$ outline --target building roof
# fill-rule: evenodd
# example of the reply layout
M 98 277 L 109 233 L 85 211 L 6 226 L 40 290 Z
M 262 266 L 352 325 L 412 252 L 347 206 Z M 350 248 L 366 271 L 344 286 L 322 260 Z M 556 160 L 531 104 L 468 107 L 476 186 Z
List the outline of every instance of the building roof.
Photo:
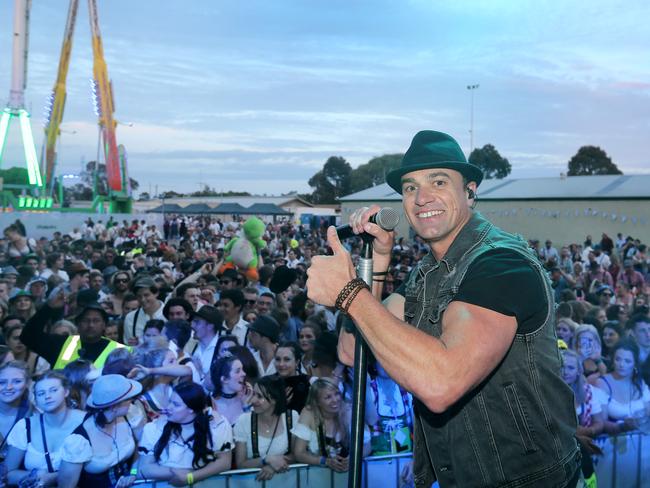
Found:
M 256 203 L 245 209 L 244 213 L 248 214 L 261 215 L 291 215 L 291 212 L 286 211 L 274 204 L 270 203 Z
M 183 207 L 177 212 L 181 213 L 196 214 L 212 213 L 213 208 L 204 203 L 193 203 L 185 207 Z
M 171 204 L 165 203 L 167 204 L 157 206 L 157 207 L 147 210 L 146 213 L 178 213 L 182 208 L 180 205 L 176 204 Z
M 650 199 L 650 175 L 599 175 L 595 176 L 548 177 L 540 178 L 509 178 L 498 180 L 484 180 L 477 192 L 479 200 L 580 200 L 635 199 Z M 401 200 L 401 196 L 390 188 L 387 184 L 381 184 L 341 198 L 341 202 L 364 201 L 392 201 Z
M 216 214 L 242 214 L 246 213 L 246 208 L 238 203 L 222 203 L 215 208 L 211 210 L 211 213 Z

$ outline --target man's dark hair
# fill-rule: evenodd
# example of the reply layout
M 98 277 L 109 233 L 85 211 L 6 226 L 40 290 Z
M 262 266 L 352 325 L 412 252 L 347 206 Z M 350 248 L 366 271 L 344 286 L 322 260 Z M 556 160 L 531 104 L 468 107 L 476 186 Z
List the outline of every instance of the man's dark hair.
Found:
M 260 284 L 264 286 L 268 286 L 268 284 L 270 281 L 273 275 L 273 267 L 270 265 L 263 265 L 258 271 Z
M 181 285 L 176 289 L 176 297 L 181 298 L 183 298 L 187 290 L 193 288 L 199 289 L 199 288 L 198 284 L 194 283 L 185 283 Z
M 177 306 L 181 306 L 190 317 L 193 312 L 193 308 L 189 302 L 183 298 L 177 297 L 171 297 L 165 304 L 163 308 L 163 316 L 169 320 L 169 312 L 172 307 Z
M 633 331 L 637 324 L 642 323 L 650 323 L 650 318 L 645 315 L 639 314 L 635 314 L 627 321 L 626 325 L 626 329 L 629 331 Z
M 226 299 L 230 299 L 233 303 L 235 307 L 239 308 L 240 312 L 243 307 L 245 303 L 245 299 L 244 295 L 242 291 L 238 289 L 229 289 L 221 292 L 220 295 L 220 300 Z

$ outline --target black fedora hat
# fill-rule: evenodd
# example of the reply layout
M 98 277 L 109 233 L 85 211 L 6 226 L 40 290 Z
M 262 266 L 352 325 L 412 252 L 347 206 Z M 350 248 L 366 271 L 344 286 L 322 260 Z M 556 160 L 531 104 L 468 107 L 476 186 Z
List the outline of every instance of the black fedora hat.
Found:
M 468 162 L 457 141 L 447 134 L 437 131 L 425 130 L 417 133 L 413 139 L 410 146 L 402 160 L 401 166 L 388 173 L 386 182 L 398 193 L 402 194 L 402 185 L 401 180 L 402 176 L 410 172 L 423 169 L 438 168 L 448 168 L 459 172 L 469 181 L 474 181 L 478 187 L 483 178 L 483 172 L 475 165 Z
M 216 330 L 223 328 L 223 317 L 216 307 L 209 305 L 204 305 L 198 309 L 200 310 L 193 312 L 191 320 L 198 318 L 205 320 L 205 321 L 214 325 Z
M 248 328 L 270 339 L 272 343 L 277 343 L 279 338 L 280 328 L 279 324 L 272 316 L 268 315 L 261 315 L 252 323 L 247 325 Z

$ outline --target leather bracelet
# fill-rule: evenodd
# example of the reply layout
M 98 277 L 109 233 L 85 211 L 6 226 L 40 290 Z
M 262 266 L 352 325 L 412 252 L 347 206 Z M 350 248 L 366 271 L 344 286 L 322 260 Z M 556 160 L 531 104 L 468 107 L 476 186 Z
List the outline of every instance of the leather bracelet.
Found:
M 360 278 L 355 278 L 347 283 L 341 291 L 340 291 L 335 303 L 335 307 L 341 311 L 346 300 L 355 289 L 360 285 L 366 286 L 365 281 Z
M 386 276 L 388 273 L 388 271 L 383 271 L 385 272 L 373 272 L 372 275 L 375 276 Z
M 348 314 L 349 306 L 350 308 L 351 304 L 362 289 L 368 289 L 367 283 L 363 282 L 363 283 L 359 285 L 354 289 L 350 295 L 349 299 L 346 301 L 342 309 L 342 311 L 346 314 Z

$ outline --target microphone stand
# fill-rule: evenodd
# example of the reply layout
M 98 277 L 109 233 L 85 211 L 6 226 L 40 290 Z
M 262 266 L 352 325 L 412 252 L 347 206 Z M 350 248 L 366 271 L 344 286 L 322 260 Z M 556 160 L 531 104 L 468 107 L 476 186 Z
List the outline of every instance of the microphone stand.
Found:
M 364 422 L 367 376 L 367 363 L 368 347 L 359 331 L 355 329 L 354 385 L 353 390 L 353 403 L 351 433 L 350 466 L 348 481 L 348 488 L 358 488 L 362 486 L 362 470 L 364 435 Z M 357 276 L 365 281 L 371 289 L 373 284 L 372 277 L 373 270 L 372 247 L 373 237 L 365 232 L 359 235 L 363 241 L 361 256 L 357 268 Z

